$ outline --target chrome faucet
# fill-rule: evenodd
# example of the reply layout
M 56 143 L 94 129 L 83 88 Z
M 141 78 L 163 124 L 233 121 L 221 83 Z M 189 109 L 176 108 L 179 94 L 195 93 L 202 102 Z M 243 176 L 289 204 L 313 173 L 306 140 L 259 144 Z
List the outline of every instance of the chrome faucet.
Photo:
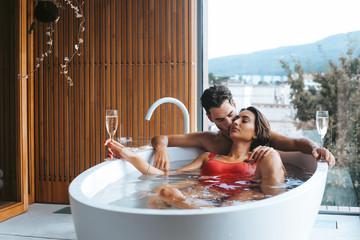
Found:
M 150 119 L 155 109 L 160 105 L 164 103 L 173 103 L 177 105 L 182 111 L 184 119 L 184 132 L 185 134 L 189 133 L 189 115 L 188 111 L 186 107 L 182 102 L 177 99 L 169 97 L 164 97 L 166 98 L 162 98 L 154 102 L 149 109 L 145 117 L 145 120 L 150 121 Z

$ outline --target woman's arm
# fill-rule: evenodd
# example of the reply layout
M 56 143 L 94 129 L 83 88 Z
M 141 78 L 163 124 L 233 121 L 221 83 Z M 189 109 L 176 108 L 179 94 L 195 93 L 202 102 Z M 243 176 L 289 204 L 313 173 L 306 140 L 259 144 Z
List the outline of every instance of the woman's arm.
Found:
M 107 146 L 109 151 L 110 155 L 116 158 L 129 162 L 143 174 L 156 175 L 164 175 L 164 171 L 158 169 L 152 166 L 143 159 L 138 155 L 118 142 L 111 139 L 108 139 L 105 143 L 104 145 Z
M 199 156 L 191 163 L 184 167 L 170 172 L 172 173 L 170 174 L 175 174 L 185 172 L 193 171 L 201 169 L 203 165 L 208 159 L 210 153 L 208 152 L 204 152 Z
M 264 199 L 268 195 L 274 196 L 281 193 L 286 190 L 283 188 L 273 187 L 276 186 L 280 186 L 284 182 L 285 174 L 285 169 L 282 163 L 281 159 L 279 155 L 276 151 L 272 150 L 267 156 L 261 159 L 257 166 L 256 171 L 254 175 L 255 180 L 261 179 L 261 183 L 260 186 L 262 191 L 261 193 L 250 189 L 239 194 L 234 195 L 228 198 L 221 206 L 229 206 L 233 205 L 237 202 L 241 201 L 258 200 Z
M 157 168 L 152 166 L 143 159 L 138 155 L 122 145 L 118 142 L 108 138 L 104 145 L 107 146 L 111 156 L 121 159 L 130 163 L 136 168 L 143 174 L 156 175 L 164 175 L 165 172 Z M 170 174 L 174 174 L 184 172 L 197 170 L 201 168 L 203 164 L 203 162 L 207 160 L 209 153 L 204 153 L 197 157 L 194 161 L 188 165 L 182 168 L 170 172 Z
M 261 186 L 260 184 L 261 189 L 264 194 L 273 196 L 281 193 L 286 190 L 282 188 L 273 187 L 275 186 L 279 186 L 284 183 L 286 171 L 282 163 L 279 153 L 275 151 L 273 151 L 269 154 L 258 163 L 256 171 L 254 175 L 254 179 L 261 179 Z

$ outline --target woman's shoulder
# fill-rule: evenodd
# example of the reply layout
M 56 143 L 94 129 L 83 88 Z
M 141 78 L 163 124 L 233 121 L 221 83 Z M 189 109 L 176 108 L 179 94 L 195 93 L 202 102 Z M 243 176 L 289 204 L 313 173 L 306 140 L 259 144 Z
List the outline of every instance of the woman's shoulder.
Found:
M 266 157 L 273 158 L 280 158 L 280 155 L 278 151 L 274 150 L 270 151 L 269 155 L 268 153 Z
M 263 167 L 267 167 L 265 166 L 272 168 L 283 165 L 282 162 L 280 155 L 277 151 L 272 151 L 269 153 L 262 159 L 260 161 Z
M 281 160 L 280 155 L 276 150 L 274 150 L 270 152 L 262 159 L 264 159 L 268 161 L 272 161 Z

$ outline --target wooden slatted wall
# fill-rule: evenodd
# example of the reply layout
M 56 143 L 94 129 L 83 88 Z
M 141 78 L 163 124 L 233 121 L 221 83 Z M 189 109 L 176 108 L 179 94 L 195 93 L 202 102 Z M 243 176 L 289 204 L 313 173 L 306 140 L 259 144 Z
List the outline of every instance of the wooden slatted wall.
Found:
M 74 49 L 79 22 L 69 8 L 60 11 L 60 19 L 54 33 L 54 48 L 50 57 L 45 59 L 40 69 L 34 75 L 34 138 L 36 202 L 53 202 L 64 203 L 68 202 L 67 188 L 72 179 L 86 169 L 102 161 L 104 154 L 103 144 L 107 136 L 105 126 L 105 110 L 110 108 L 118 109 L 120 123 L 116 137 L 129 137 L 142 140 L 137 142 L 141 145 L 148 143 L 142 139 L 150 139 L 153 135 L 183 133 L 183 115 L 175 105 L 163 104 L 155 112 L 150 122 L 144 120 L 146 112 L 152 103 L 163 97 L 174 97 L 183 102 L 189 110 L 191 121 L 190 130 L 194 131 L 195 125 L 195 0 L 86 0 L 83 6 L 84 14 L 86 19 L 85 26 L 84 44 L 81 49 L 83 55 L 74 58 L 69 67 L 69 74 L 75 83 L 71 88 L 60 73 L 60 65 L 65 57 L 71 55 Z M 34 59 L 46 50 L 46 25 L 38 24 L 34 34 Z

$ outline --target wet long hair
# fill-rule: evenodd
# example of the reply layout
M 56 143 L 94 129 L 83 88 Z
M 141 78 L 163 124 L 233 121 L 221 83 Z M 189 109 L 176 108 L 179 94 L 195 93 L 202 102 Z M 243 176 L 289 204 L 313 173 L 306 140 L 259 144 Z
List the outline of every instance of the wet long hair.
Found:
M 265 146 L 269 144 L 270 136 L 270 125 L 268 121 L 264 115 L 256 108 L 252 106 L 249 107 L 245 108 L 244 108 L 239 111 L 242 112 L 246 110 L 247 110 L 251 112 L 255 115 L 255 134 L 258 138 L 253 140 L 250 147 L 250 151 L 251 151 L 255 148 L 260 145 Z

